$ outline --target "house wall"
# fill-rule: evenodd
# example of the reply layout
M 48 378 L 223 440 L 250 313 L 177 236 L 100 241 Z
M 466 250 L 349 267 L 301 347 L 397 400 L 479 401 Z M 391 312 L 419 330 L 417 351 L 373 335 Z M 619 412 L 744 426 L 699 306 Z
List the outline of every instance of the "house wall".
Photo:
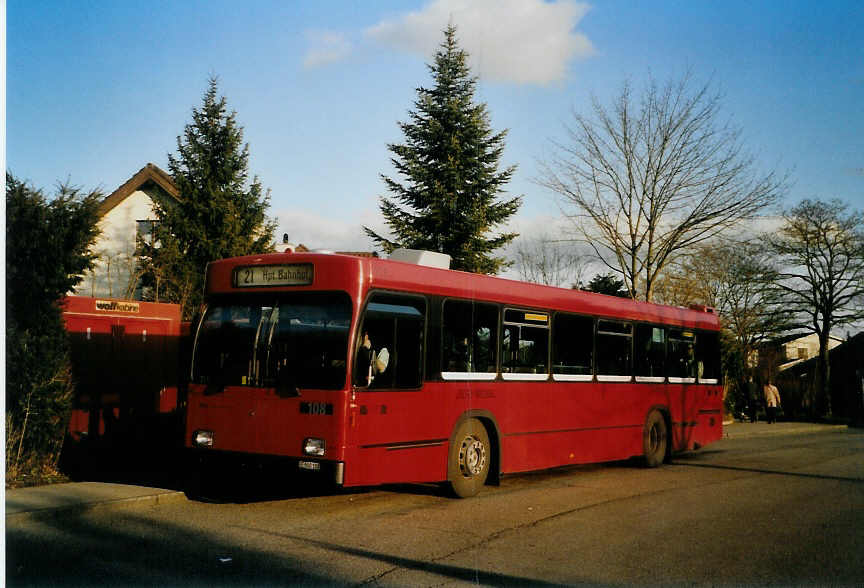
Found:
M 817 334 L 811 334 L 789 342 L 784 345 L 785 351 L 785 361 L 805 360 L 818 356 L 819 346 L 819 342 Z M 833 338 L 829 338 L 828 345 L 829 350 L 839 345 L 842 341 Z
M 120 298 L 134 295 L 134 285 L 130 286 L 130 278 L 136 266 L 136 259 L 134 255 L 136 242 L 137 220 L 155 220 L 154 201 L 163 199 L 165 195 L 161 188 L 151 185 L 137 190 L 104 215 L 98 224 L 101 233 L 91 250 L 98 255 L 93 270 L 87 273 L 75 293 L 83 296 Z
M 833 417 L 848 419 L 855 422 L 864 423 L 864 331 L 842 343 L 832 340 L 830 355 L 831 383 L 831 408 Z M 805 361 L 797 362 L 777 374 L 777 382 L 785 415 L 791 418 L 813 416 L 822 416 L 827 406 L 825 400 L 817 395 L 818 366 L 815 357 Z

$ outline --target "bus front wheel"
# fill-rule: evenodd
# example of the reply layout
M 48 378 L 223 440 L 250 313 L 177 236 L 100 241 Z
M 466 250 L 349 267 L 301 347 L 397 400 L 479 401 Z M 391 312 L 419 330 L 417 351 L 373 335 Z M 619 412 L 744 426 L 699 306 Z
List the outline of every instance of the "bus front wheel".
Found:
M 457 497 L 464 498 L 476 495 L 486 482 L 489 473 L 491 457 L 490 443 L 487 431 L 481 422 L 476 419 L 467 419 L 459 425 L 452 440 L 449 452 L 448 465 L 448 479 L 452 491 Z
M 643 454 L 644 462 L 647 467 L 659 467 L 664 461 L 666 456 L 668 439 L 667 426 L 664 416 L 658 411 L 654 410 L 647 417 L 643 434 Z

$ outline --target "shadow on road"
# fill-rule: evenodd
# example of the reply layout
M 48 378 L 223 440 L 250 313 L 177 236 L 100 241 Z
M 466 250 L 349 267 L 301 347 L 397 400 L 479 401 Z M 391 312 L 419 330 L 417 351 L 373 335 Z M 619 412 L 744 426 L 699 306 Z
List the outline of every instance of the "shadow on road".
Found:
M 148 447 L 137 444 L 124 444 L 86 443 L 66 444 L 61 457 L 60 470 L 73 481 L 86 481 L 128 484 L 146 487 L 182 490 L 183 466 L 180 453 L 175 447 L 155 445 Z
M 82 517 L 68 518 L 43 517 L 37 527 L 29 526 L 6 528 L 6 578 L 9 585 L 77 585 L 160 586 L 276 586 L 293 585 L 312 586 L 361 585 L 371 583 L 400 570 L 416 570 L 430 573 L 446 579 L 492 586 L 548 586 L 559 585 L 537 580 L 405 557 L 397 553 L 384 553 L 361 548 L 327 543 L 300 536 L 277 533 L 250 527 L 241 528 L 277 540 L 263 539 L 261 543 L 267 547 L 257 547 L 247 539 L 241 544 L 227 540 L 223 534 L 209 532 L 199 526 L 155 521 L 144 516 L 124 513 L 105 518 Z M 309 547 L 322 549 L 332 554 L 328 559 L 352 557 L 393 566 L 387 569 L 367 564 L 368 578 L 347 578 L 340 572 L 347 564 L 329 569 L 321 564 L 328 557 L 307 557 Z M 46 557 L 45 540 L 52 542 L 50 558 Z M 355 570 L 363 563 L 346 566 Z
M 394 569 L 388 570 L 373 578 L 365 580 L 364 584 L 374 582 L 400 569 L 421 571 L 464 582 L 468 582 L 479 585 L 502 586 L 562 586 L 562 584 L 552 583 L 530 578 L 525 578 L 463 567 L 439 563 L 435 561 L 424 561 L 357 548 L 334 544 L 291 535 L 269 532 L 258 529 L 247 528 L 247 530 L 281 538 L 290 539 L 306 545 L 311 545 L 340 554 L 365 558 L 383 562 L 393 565 Z
M 785 471 L 760 468 L 756 468 L 713 464 L 686 462 L 678 458 L 670 464 L 680 466 L 722 470 L 739 471 L 743 472 L 765 474 L 789 476 L 805 478 L 840 481 L 859 483 L 864 483 L 864 479 L 848 477 Z
M 189 499 L 203 502 L 248 504 L 253 503 L 341 495 L 355 495 L 378 491 L 421 496 L 431 496 L 450 497 L 447 486 L 440 484 L 394 484 L 370 487 L 357 487 L 343 488 L 314 474 L 286 470 L 275 467 L 258 468 L 254 467 L 232 467 L 216 472 L 210 471 L 204 474 L 204 478 L 188 483 L 183 483 L 182 487 Z
M 143 585 L 155 586 L 304 585 L 334 585 L 334 579 L 310 569 L 305 569 L 301 560 L 286 554 L 277 555 L 235 544 L 178 524 L 158 523 L 141 516 L 126 514 L 114 514 L 108 519 L 46 517 L 40 520 L 40 527 L 6 528 L 6 579 L 9 585 L 95 586 L 100 585 L 132 586 Z M 50 558 L 46 552 L 46 538 L 51 541 Z

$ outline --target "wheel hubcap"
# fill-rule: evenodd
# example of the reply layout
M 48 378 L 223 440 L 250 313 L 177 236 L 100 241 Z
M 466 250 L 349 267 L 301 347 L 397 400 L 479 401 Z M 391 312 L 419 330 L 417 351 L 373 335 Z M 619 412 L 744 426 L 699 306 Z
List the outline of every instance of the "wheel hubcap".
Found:
M 461 473 L 466 477 L 472 477 L 478 475 L 483 471 L 487 459 L 485 446 L 481 441 L 470 435 L 464 439 L 460 447 L 459 458 L 459 462 Z

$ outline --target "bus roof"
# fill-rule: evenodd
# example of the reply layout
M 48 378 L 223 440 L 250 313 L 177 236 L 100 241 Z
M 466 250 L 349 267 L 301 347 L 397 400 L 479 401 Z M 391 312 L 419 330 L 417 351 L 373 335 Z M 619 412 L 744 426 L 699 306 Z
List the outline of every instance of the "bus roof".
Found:
M 510 279 L 447 269 L 443 269 L 384 259 L 325 253 L 273 253 L 220 260 L 209 263 L 207 291 L 214 294 L 273 291 L 273 287 L 238 288 L 234 286 L 234 268 L 243 267 L 312 264 L 315 268 L 313 282 L 307 285 L 282 287 L 281 290 L 345 290 L 352 294 L 362 294 L 371 289 L 376 289 L 482 300 L 529 309 L 545 309 L 612 318 L 650 322 L 713 330 L 720 330 L 718 316 L 709 308 L 690 309 L 650 303 L 578 290 L 534 284 Z

